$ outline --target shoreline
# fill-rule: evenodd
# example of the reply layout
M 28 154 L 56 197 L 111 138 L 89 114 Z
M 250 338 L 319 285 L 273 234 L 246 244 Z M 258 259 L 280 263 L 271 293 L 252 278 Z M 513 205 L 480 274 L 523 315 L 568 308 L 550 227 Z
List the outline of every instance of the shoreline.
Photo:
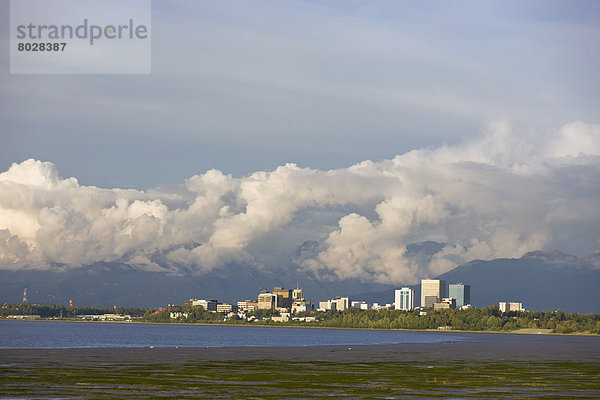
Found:
M 321 329 L 342 330 L 386 331 L 411 332 L 444 333 L 473 333 L 498 334 L 544 336 L 563 336 L 600 337 L 600 334 L 596 334 L 587 332 L 578 332 L 566 333 L 552 332 L 548 329 L 538 328 L 522 328 L 512 331 L 488 331 L 442 329 L 435 329 L 377 328 L 343 327 L 318 326 L 284 325 L 241 323 L 237 324 L 215 323 L 205 323 L 197 322 L 193 323 L 175 322 L 159 322 L 137 321 L 101 321 L 74 319 L 16 319 L 0 318 L 0 321 L 47 322 L 66 322 L 89 323 L 133 324 L 137 324 L 191 326 L 214 326 L 237 327 L 256 327 L 279 328 Z
M 520 336 L 498 335 L 477 335 L 468 340 L 463 340 L 426 343 L 355 344 L 351 345 L 340 344 L 279 346 L 259 345 L 237 346 L 172 346 L 114 347 L 35 348 L 9 348 L 0 349 L 3 358 L 27 358 L 74 359 L 100 356 L 123 360 L 132 360 L 175 362 L 184 362 L 192 360 L 220 361 L 233 360 L 243 361 L 260 360 L 285 360 L 339 362 L 381 362 L 395 360 L 422 362 L 437 360 L 461 360 L 482 361 L 499 360 L 528 361 L 532 359 L 564 361 L 573 360 L 591 362 L 600 365 L 600 348 L 597 341 L 587 337 L 565 336 L 566 345 L 556 345 L 557 336 L 538 336 L 524 335 Z

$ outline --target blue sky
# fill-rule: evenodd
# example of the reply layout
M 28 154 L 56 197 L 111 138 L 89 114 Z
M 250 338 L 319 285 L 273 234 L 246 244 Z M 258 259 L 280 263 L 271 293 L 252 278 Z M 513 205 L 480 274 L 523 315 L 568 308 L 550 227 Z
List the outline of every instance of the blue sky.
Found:
M 164 183 L 181 183 L 186 177 L 214 168 L 239 176 L 291 162 L 322 169 L 345 167 L 364 160 L 381 160 L 421 147 L 460 143 L 482 134 L 489 121 L 504 119 L 523 130 L 543 132 L 576 120 L 591 122 L 598 121 L 600 56 L 598 51 L 600 10 L 597 2 L 517 2 L 255 1 L 251 5 L 228 1 L 153 1 L 152 76 L 8 76 L 8 53 L 2 53 L 0 169 L 31 157 L 54 162 L 66 176 L 77 176 L 86 184 L 145 188 Z M 8 13 L 3 13 L 2 30 L 7 38 Z M 2 0 L 2 9 L 8 10 L 8 1 Z
M 274 269 L 290 263 L 317 276 L 410 284 L 470 260 L 521 256 L 528 251 L 554 248 L 583 257 L 600 250 L 600 50 L 600 3 L 593 1 L 496 2 L 486 1 L 407 2 L 374 1 L 152 1 L 152 75 L 10 75 L 8 53 L 0 54 L 0 269 L 78 267 L 99 261 L 124 262 L 148 270 L 201 273 L 232 264 Z M 443 250 L 426 260 L 410 259 L 405 245 L 427 240 L 445 243 Z M 8 0 L 0 0 L 2 41 L 8 46 Z

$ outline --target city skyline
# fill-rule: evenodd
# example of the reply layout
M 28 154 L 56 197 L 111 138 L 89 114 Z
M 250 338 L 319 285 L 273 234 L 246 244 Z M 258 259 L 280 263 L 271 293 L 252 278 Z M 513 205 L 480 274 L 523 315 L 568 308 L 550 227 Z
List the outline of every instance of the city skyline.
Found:
M 600 0 L 503 1 L 275 0 L 0 0 L 0 134 L 0 351 L 4 358 L 0 391 L 11 397 L 307 398 L 318 397 L 345 398 L 587 396 L 599 394 L 600 277 Z
M 307 0 L 282 3 L 259 1 L 250 8 L 212 2 L 152 1 L 152 73 L 147 75 L 10 75 L 8 53 L 0 55 L 3 64 L 0 122 L 0 273 L 47 271 L 59 272 L 125 266 L 136 271 L 161 273 L 166 277 L 265 273 L 319 281 L 360 282 L 369 291 L 376 285 L 412 285 L 427 277 L 436 277 L 475 260 L 515 259 L 534 251 L 555 249 L 583 259 L 600 251 L 600 116 L 597 43 L 599 7 L 594 3 L 551 2 L 543 7 L 503 2 L 463 3 L 316 2 Z M 1 0 L 0 7 L 8 11 L 9 1 Z M 11 29 L 6 18 L 1 29 Z

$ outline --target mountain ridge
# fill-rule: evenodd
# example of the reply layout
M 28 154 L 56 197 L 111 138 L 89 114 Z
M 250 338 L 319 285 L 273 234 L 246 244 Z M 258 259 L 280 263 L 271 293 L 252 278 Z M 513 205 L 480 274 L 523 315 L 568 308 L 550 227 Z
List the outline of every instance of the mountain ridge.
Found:
M 362 282 L 358 280 L 329 281 L 319 280 L 297 269 L 291 264 L 279 270 L 263 271 L 234 264 L 202 275 L 168 274 L 162 272 L 142 271 L 125 263 L 104 263 L 100 262 L 78 269 L 64 270 L 60 272 L 25 270 L 18 271 L 0 270 L 0 302 L 20 302 L 23 288 L 27 287 L 30 302 L 49 304 L 67 304 L 71 298 L 76 305 L 92 305 L 105 306 L 114 305 L 148 307 L 182 303 L 189 298 L 212 298 L 227 302 L 256 298 L 260 289 L 271 289 L 275 286 L 295 287 L 297 283 L 302 287 L 309 301 L 316 302 L 337 296 L 346 296 L 354 300 L 384 303 L 393 303 L 395 285 Z M 557 250 L 539 250 L 526 253 L 521 258 L 500 258 L 492 260 L 474 260 L 463 264 L 437 277 L 450 283 L 459 282 L 471 285 L 472 305 L 482 307 L 504 301 L 520 301 L 528 309 L 544 310 L 560 308 L 565 311 L 592 312 L 600 314 L 600 292 L 596 289 L 600 283 L 600 252 L 581 258 L 563 253 Z M 412 247 L 412 251 L 424 250 L 427 258 L 443 245 L 435 242 L 424 242 L 422 246 Z M 420 285 L 410 285 L 416 292 L 417 306 L 420 298 Z M 557 296 L 551 293 L 562 293 Z
M 555 250 L 539 250 L 526 253 L 521 258 L 499 258 L 491 260 L 472 260 L 434 278 L 446 280 L 446 284 L 459 282 L 471 285 L 471 301 L 473 306 L 482 307 L 497 304 L 501 301 L 512 301 L 523 302 L 526 309 L 546 311 L 559 309 L 570 312 L 587 312 L 600 313 L 600 291 L 596 290 L 600 282 L 599 253 L 580 258 Z M 366 300 L 388 303 L 393 302 L 394 288 L 378 293 L 370 292 L 360 293 L 353 296 L 357 298 L 361 297 Z M 416 290 L 415 303 L 420 304 L 420 284 L 408 286 Z

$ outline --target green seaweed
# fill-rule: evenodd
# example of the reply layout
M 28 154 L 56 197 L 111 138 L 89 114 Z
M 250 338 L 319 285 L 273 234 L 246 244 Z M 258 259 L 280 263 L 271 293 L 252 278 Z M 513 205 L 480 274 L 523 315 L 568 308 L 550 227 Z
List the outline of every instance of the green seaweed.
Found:
M 260 360 L 199 361 L 192 363 L 167 362 L 163 363 L 125 363 L 108 366 L 92 364 L 73 359 L 59 365 L 42 365 L 20 364 L 0 367 L 0 397 L 24 397 L 47 398 L 56 397 L 99 398 L 257 398 L 267 399 L 285 397 L 306 398 L 361 398 L 384 397 L 388 398 L 413 397 L 492 397 L 521 398 L 526 397 L 565 398 L 600 397 L 600 364 L 592 362 L 554 361 L 467 361 L 456 360 L 436 361 L 434 365 L 420 361 L 394 362 L 343 362 Z

